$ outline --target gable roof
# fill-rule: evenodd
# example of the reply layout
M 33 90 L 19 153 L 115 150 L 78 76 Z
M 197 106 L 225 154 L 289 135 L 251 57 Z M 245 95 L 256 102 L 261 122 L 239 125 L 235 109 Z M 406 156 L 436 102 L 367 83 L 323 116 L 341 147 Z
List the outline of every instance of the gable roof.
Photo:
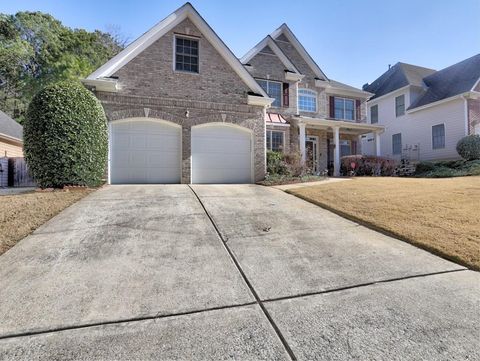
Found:
M 329 80 L 325 74 L 315 62 L 313 59 L 296 37 L 287 25 L 284 23 L 270 35 L 273 39 L 277 39 L 283 34 L 295 48 L 312 70 L 319 79 L 324 80 Z
M 184 20 L 188 18 L 199 30 L 243 81 L 250 89 L 254 93 L 269 98 L 265 92 L 244 67 L 238 59 L 194 8 L 191 4 L 187 2 L 182 6 L 157 24 L 134 41 L 118 54 L 95 71 L 86 78 L 87 81 L 94 81 L 103 78 L 107 78 L 111 76 L 118 70 L 134 58 L 144 50 Z
M 461 94 L 472 91 L 480 78 L 480 53 L 467 59 L 425 77 L 423 80 L 428 88 L 426 92 L 413 103 L 408 109 L 412 109 Z
M 373 82 L 370 84 L 364 87 L 364 90 L 375 94 L 371 99 L 377 98 L 404 87 L 408 85 L 423 87 L 425 86 L 423 78 L 431 74 L 435 73 L 435 70 L 404 63 L 398 62 Z
M 295 73 L 300 74 L 299 70 L 295 66 L 279 47 L 271 36 L 269 34 L 244 55 L 240 60 L 242 64 L 246 64 L 254 57 L 266 47 L 268 46 L 279 59 L 285 66 L 287 70 Z
M 23 137 L 23 127 L 13 119 L 6 114 L 4 112 L 0 111 L 0 136 L 5 135 L 6 137 L 21 141 Z

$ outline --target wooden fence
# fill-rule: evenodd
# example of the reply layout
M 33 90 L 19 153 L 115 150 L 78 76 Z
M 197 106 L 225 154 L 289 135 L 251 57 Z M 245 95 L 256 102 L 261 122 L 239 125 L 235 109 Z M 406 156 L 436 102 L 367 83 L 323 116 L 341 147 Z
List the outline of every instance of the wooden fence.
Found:
M 8 159 L 8 186 L 13 187 L 33 187 L 37 185 L 34 180 L 30 174 L 28 170 L 27 163 L 23 157 L 13 157 Z

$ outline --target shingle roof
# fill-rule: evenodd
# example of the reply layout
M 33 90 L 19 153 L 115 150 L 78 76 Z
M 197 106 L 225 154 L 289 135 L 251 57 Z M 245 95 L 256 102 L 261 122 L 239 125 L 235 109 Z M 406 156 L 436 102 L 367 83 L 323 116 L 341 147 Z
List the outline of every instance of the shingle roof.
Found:
M 21 140 L 23 137 L 23 128 L 21 125 L 11 118 L 6 114 L 0 110 L 0 134 L 2 134 Z
M 411 109 L 444 99 L 470 91 L 473 87 L 480 77 L 480 53 L 474 56 L 458 63 L 436 72 L 422 79 L 428 88 L 424 95 L 409 107 Z
M 419 86 L 423 86 L 423 78 L 436 72 L 435 70 L 404 63 L 398 62 L 373 82 L 364 88 L 364 90 L 375 94 L 371 99 L 374 99 L 406 86 L 408 85 Z

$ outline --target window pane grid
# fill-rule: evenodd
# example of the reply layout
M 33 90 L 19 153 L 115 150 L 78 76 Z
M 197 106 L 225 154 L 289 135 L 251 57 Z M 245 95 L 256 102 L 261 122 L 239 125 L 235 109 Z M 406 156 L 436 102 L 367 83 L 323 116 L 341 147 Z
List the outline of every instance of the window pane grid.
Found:
M 370 108 L 371 112 L 371 124 L 378 123 L 378 105 L 375 105 Z
M 392 137 L 392 154 L 401 154 L 402 148 L 401 132 L 397 134 L 393 134 Z
M 284 133 L 281 131 L 277 131 L 267 130 L 267 149 L 273 151 L 279 152 L 283 151 L 284 141 Z
M 257 80 L 257 82 L 267 94 L 270 97 L 275 99 L 273 103 L 272 104 L 273 107 L 281 107 L 282 91 L 282 83 L 277 82 L 273 81 L 261 80 Z
M 176 44 L 175 69 L 179 71 L 183 71 L 192 72 L 198 73 L 198 40 L 181 38 L 176 38 Z
M 350 99 L 335 97 L 334 102 L 334 113 L 335 119 L 351 120 L 355 120 L 355 104 L 354 100 Z
M 316 93 L 312 91 L 305 89 L 299 89 L 298 93 L 299 93 L 299 111 L 316 112 L 317 108 Z
M 405 111 L 405 97 L 406 96 L 402 95 L 395 98 L 395 107 L 396 117 L 398 117 L 404 115 Z
M 440 149 L 445 148 L 445 128 L 443 124 L 441 124 L 432 127 L 432 148 L 435 149 Z

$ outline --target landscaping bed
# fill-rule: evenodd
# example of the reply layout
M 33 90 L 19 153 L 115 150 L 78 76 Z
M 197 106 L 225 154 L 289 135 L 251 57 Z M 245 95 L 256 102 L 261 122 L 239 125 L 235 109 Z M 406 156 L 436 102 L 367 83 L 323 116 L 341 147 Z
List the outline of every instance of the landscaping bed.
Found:
M 382 177 L 355 178 L 348 182 L 331 183 L 318 186 L 308 186 L 287 191 L 290 193 L 369 227 L 389 234 L 422 248 L 476 270 L 480 270 L 480 219 L 479 215 L 480 195 L 480 176 L 443 179 L 430 179 Z
M 28 235 L 41 225 L 47 221 L 67 207 L 89 194 L 93 190 L 85 188 L 82 188 L 69 191 L 58 190 L 47 192 L 34 192 L 11 195 L 0 196 L 0 254 L 5 252 L 19 241 Z
M 449 177 L 476 176 L 480 176 L 480 160 L 453 160 L 451 161 L 423 162 L 420 162 L 416 167 L 415 176 L 425 178 L 444 178 Z
M 266 186 L 282 185 L 291 184 L 311 182 L 322 181 L 328 178 L 323 176 L 307 175 L 303 176 L 295 177 L 284 175 L 273 175 L 266 178 L 265 180 L 258 182 L 258 184 Z

